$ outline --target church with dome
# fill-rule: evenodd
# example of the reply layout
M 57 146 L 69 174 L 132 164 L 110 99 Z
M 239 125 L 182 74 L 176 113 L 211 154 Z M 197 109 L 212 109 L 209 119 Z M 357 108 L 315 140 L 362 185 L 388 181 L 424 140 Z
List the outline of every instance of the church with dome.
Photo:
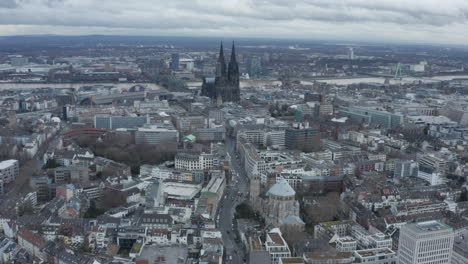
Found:
M 251 180 L 250 193 L 250 203 L 255 210 L 261 213 L 265 220 L 266 224 L 276 227 L 286 227 L 298 230 L 304 230 L 305 224 L 300 217 L 299 210 L 299 202 L 295 199 L 296 192 L 284 178 L 281 178 L 269 188 L 262 187 L 260 176 L 253 176 Z

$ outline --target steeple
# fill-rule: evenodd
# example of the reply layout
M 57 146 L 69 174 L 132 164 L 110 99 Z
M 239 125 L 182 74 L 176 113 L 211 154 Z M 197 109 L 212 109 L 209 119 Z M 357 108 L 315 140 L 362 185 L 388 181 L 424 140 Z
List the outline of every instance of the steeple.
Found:
M 236 85 L 239 83 L 239 67 L 236 59 L 235 46 L 233 41 L 231 55 L 230 61 L 228 65 L 228 80 L 232 83 Z
M 219 54 L 218 61 L 216 67 L 216 77 L 225 77 L 226 73 L 226 65 L 224 55 L 223 44 L 221 41 Z
M 235 102 L 239 102 L 240 100 L 240 77 L 239 66 L 236 59 L 235 46 L 233 41 L 230 61 L 228 65 L 227 77 L 229 85 L 228 100 L 228 101 Z
M 219 53 L 218 62 L 226 63 L 225 62 L 224 55 L 223 44 L 221 41 L 220 45 L 220 49 Z
M 236 62 L 236 58 L 235 49 L 234 41 L 232 42 L 232 46 L 231 59 L 230 57 L 231 62 L 230 63 L 232 62 Z

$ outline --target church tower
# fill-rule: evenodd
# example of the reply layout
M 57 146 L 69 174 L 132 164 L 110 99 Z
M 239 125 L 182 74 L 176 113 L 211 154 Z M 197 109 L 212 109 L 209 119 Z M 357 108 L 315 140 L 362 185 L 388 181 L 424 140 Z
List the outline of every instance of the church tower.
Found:
M 253 175 L 250 180 L 249 200 L 251 205 L 254 210 L 259 210 L 261 207 L 261 200 L 260 196 L 261 190 L 261 176 L 259 175 Z
M 228 95 L 230 100 L 228 101 L 239 102 L 240 100 L 240 80 L 239 82 L 240 77 L 239 68 L 236 57 L 235 48 L 234 42 L 233 41 L 230 61 L 228 67 L 228 74 L 227 76 L 229 84 L 231 90 Z
M 219 55 L 218 60 L 216 66 L 216 79 L 219 79 L 225 81 L 227 76 L 225 59 L 224 56 L 223 44 L 221 41 Z
M 235 49 L 234 42 L 233 42 L 230 60 L 227 66 L 225 60 L 223 47 L 223 43 L 221 42 L 218 60 L 217 59 L 215 77 L 213 78 L 203 78 L 203 82 L 202 86 L 201 95 L 210 97 L 217 105 L 221 105 L 224 102 L 240 102 L 240 87 L 239 76 L 240 78 L 239 67 L 237 61 Z

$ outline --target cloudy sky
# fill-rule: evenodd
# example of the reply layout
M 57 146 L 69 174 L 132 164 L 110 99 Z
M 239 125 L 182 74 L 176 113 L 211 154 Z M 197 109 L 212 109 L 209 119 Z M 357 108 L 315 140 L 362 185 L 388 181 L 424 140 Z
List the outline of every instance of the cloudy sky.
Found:
M 397 41 L 426 43 L 468 44 L 468 0 L 462 0 L 0 0 L 0 35 L 48 34 L 71 35 L 98 34 L 125 35 L 149 35 L 255 37 L 352 40 Z

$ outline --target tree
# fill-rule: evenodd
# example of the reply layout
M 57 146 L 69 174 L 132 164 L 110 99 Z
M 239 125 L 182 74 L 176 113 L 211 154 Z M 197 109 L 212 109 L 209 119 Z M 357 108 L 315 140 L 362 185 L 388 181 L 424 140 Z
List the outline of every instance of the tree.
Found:
M 235 218 L 251 219 L 256 218 L 256 214 L 252 208 L 246 203 L 240 203 L 236 208 Z
M 140 166 L 134 165 L 132 166 L 131 167 L 131 171 L 132 175 L 139 175 L 140 173 Z
M 460 195 L 459 200 L 461 202 L 463 202 L 468 201 L 468 191 L 465 189 L 464 188 Z
M 125 205 L 126 203 L 126 198 L 127 198 L 125 193 L 118 190 L 111 189 L 107 188 L 104 192 L 101 198 L 101 207 L 105 209 L 110 209 Z
M 99 173 L 99 177 L 102 179 L 107 179 L 109 177 L 115 176 L 117 172 L 112 169 L 108 167 L 106 167 L 102 169 L 103 170 L 97 173 Z
M 0 125 L 1 127 L 5 127 L 6 126 L 10 123 L 8 119 L 4 118 L 0 118 Z
M 89 208 L 84 215 L 84 218 L 96 218 L 100 215 L 102 215 L 105 211 L 105 210 L 97 208 L 97 206 L 95 200 L 91 200 L 90 202 L 90 206 Z
M 311 235 L 297 228 L 285 225 L 284 225 L 280 228 L 284 238 L 289 245 L 293 245 L 306 239 L 311 238 Z
M 81 135 L 75 140 L 77 144 L 81 147 L 85 147 L 85 148 L 93 146 L 96 142 L 95 138 L 91 137 L 87 135 Z
M 48 159 L 45 165 L 46 170 L 47 169 L 51 169 L 59 167 L 59 165 L 56 161 L 55 159 Z
M 334 192 L 330 192 L 326 196 L 318 198 L 316 203 L 312 205 L 307 205 L 304 209 L 304 219 L 306 223 L 310 225 L 314 225 L 321 222 L 332 221 L 336 219 L 339 213 L 339 209 L 341 208 L 341 201 L 338 193 Z
M 18 215 L 21 216 L 26 215 L 30 215 L 34 214 L 34 209 L 31 203 L 27 202 L 22 204 L 18 207 Z
M 177 148 L 177 142 L 165 142 L 157 145 L 141 144 L 135 144 L 131 142 L 131 138 L 127 135 L 119 135 L 111 134 L 103 138 L 105 139 L 101 142 L 96 143 L 92 148 L 96 156 L 101 156 L 127 165 L 132 168 L 133 173 L 139 172 L 136 168 L 143 164 L 156 164 L 174 159 Z
M 80 248 L 81 251 L 87 253 L 91 253 L 92 251 L 92 250 L 89 246 L 84 243 L 83 243 Z

